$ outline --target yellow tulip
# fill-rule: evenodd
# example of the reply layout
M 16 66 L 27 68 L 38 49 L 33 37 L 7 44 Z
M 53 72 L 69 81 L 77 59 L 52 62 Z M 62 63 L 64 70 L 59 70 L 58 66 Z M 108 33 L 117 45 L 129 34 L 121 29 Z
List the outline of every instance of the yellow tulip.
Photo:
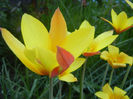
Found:
M 113 25 L 111 26 L 115 29 L 116 33 L 120 34 L 121 33 L 127 30 L 132 27 L 133 27 L 133 17 L 128 18 L 126 13 L 123 11 L 119 14 L 117 16 L 117 14 L 113 9 L 111 10 L 112 22 L 109 21 L 102 17 L 100 18 L 107 22 L 111 25 Z
M 113 35 L 113 31 L 111 30 L 112 31 L 107 31 L 103 33 L 102 33 L 95 38 L 94 37 L 95 32 L 95 27 L 90 25 L 87 21 L 85 21 L 81 24 L 80 28 L 91 28 L 89 29 L 93 28 L 94 30 L 92 31 L 92 35 L 93 35 L 90 41 L 88 48 L 86 49 L 85 50 L 83 54 L 85 56 L 92 56 L 97 54 L 101 54 L 100 53 L 99 51 L 107 46 L 113 42 L 118 36 L 119 35 Z
M 133 3 L 131 1 L 127 0 L 125 0 L 129 5 L 133 10 Z
M 125 96 L 126 93 L 127 92 L 117 87 L 116 88 L 115 86 L 113 91 L 112 89 L 108 83 L 104 85 L 102 89 L 102 91 L 99 91 L 94 94 L 101 99 L 130 99 L 126 94 Z
M 119 48 L 111 45 L 108 46 L 108 51 L 103 51 L 100 56 L 100 57 L 108 62 L 112 67 L 112 68 L 125 67 L 126 67 L 126 64 L 130 64 L 128 65 L 132 66 L 133 60 L 133 58 L 130 56 L 129 56 L 126 54 L 122 52 L 119 53 Z
M 14 53 L 21 61 L 24 65 L 32 71 L 40 75 L 49 75 L 49 77 L 54 76 L 56 76 L 57 72 L 59 73 L 58 76 L 60 80 L 68 81 L 69 82 L 73 82 L 77 80 L 71 73 L 73 71 L 77 69 L 84 63 L 85 59 L 81 58 L 78 58 L 82 53 L 87 46 L 89 41 L 92 36 L 91 31 L 93 31 L 93 29 L 87 28 L 83 28 L 79 29 L 68 35 L 66 23 L 64 18 L 62 14 L 59 9 L 60 8 L 57 8 L 53 16 L 51 21 L 51 25 L 49 33 L 45 27 L 40 21 L 28 14 L 24 14 L 22 17 L 21 25 L 21 29 L 24 42 L 24 44 L 23 44 L 12 35 L 7 29 L 3 28 L 1 28 L 2 35 L 5 41 L 9 47 Z M 59 65 L 63 64 L 64 63 L 61 63 L 59 59 L 67 59 L 65 60 L 65 64 L 70 65 L 69 67 L 65 68 L 65 71 L 61 71 L 61 69 L 57 67 L 64 67 Z M 66 62 L 70 60 L 65 57 L 71 57 L 72 61 L 68 64 Z M 73 63 L 72 64 L 73 59 L 75 59 Z M 64 55 L 67 54 L 69 55 Z

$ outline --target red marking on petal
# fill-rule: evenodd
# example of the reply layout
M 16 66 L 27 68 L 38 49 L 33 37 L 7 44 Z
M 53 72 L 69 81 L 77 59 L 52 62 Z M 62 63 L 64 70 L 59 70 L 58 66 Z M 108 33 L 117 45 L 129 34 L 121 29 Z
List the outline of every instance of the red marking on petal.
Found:
M 53 69 L 51 73 L 50 77 L 52 77 L 52 78 L 60 74 L 66 70 L 72 63 L 74 60 L 74 59 L 73 55 L 64 49 L 60 47 L 57 47 L 57 55 L 56 53 L 57 56 L 56 57 L 59 64 L 59 66 Z
M 62 68 L 62 71 L 60 72 L 63 72 L 73 63 L 74 59 L 73 55 L 69 52 L 62 48 L 57 46 L 57 56 L 56 57 L 59 64 Z
M 96 51 L 98 52 L 87 52 L 82 54 L 87 57 L 88 57 L 96 55 L 99 55 L 100 53 L 100 51 Z
M 44 69 L 40 69 L 40 71 L 42 74 L 40 75 L 49 75 L 49 72 L 48 71 Z M 41 65 L 43 66 L 42 62 L 40 60 L 36 58 L 36 62 Z
M 59 75 L 59 71 L 60 67 L 59 66 L 55 68 L 54 68 L 51 73 L 50 77 L 52 78 L 58 75 Z
M 131 28 L 133 27 L 133 25 L 130 26 L 120 31 L 115 31 L 119 34 L 126 31 Z

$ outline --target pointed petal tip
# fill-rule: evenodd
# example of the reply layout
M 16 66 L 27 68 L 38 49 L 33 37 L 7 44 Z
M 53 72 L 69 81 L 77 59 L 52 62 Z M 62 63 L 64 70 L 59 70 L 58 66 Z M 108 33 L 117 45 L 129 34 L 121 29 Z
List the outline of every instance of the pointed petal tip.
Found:
M 111 12 L 114 11 L 115 12 L 112 8 L 111 11 Z
M 7 33 L 3 31 L 9 31 L 5 28 L 0 27 L 0 30 L 2 34 L 5 33 Z
M 64 18 L 61 11 L 59 7 L 55 10 L 55 11 L 53 15 L 53 17 L 56 16 L 54 17 L 59 17 L 59 18 L 63 17 Z
M 25 18 L 26 20 L 29 16 L 29 14 L 25 13 L 22 15 L 21 23 Z
M 105 18 L 101 17 L 100 17 L 103 21 Z
M 0 27 L 0 32 L 2 32 L 2 29 L 4 28 Z
M 0 27 L 0 30 L 5 29 L 5 28 Z
M 88 24 L 88 21 L 86 19 L 82 22 L 87 22 Z
M 60 11 L 60 8 L 59 7 L 55 10 Z
M 25 13 L 21 16 L 23 17 L 28 15 L 29 14 Z
M 22 16 L 22 20 L 25 18 L 31 17 L 31 15 L 26 13 L 25 12 Z
M 59 75 L 59 80 L 67 82 L 74 82 L 78 81 L 76 77 L 72 74 L 70 73 L 71 74 Z
M 55 11 L 55 13 L 61 13 L 59 6 Z
M 111 25 L 113 26 L 112 22 L 102 17 L 100 17 L 103 21 L 107 22 Z
M 78 81 L 76 77 L 74 82 L 77 82 Z
M 102 17 L 100 17 L 102 20 L 107 22 L 110 23 L 110 21 Z
M 109 32 L 114 32 L 113 28 L 112 30 L 109 30 Z

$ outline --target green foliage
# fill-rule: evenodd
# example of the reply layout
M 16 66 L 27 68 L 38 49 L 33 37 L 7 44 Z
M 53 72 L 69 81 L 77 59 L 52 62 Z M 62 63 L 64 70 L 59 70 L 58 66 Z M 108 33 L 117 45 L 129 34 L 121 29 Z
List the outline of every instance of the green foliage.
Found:
M 27 0 L 27 2 L 24 0 L 16 0 L 16 2 L 11 0 L 0 0 L 0 27 L 4 27 L 11 31 L 13 35 L 23 42 L 21 34 L 20 26 L 21 22 L 21 17 L 24 13 L 28 13 L 42 21 L 49 31 L 51 17 L 57 7 L 59 7 L 64 16 L 67 23 L 68 31 L 72 32 L 79 27 L 82 21 L 86 19 L 90 22 L 90 24 L 96 26 L 96 35 L 113 28 L 110 25 L 99 18 L 100 17 L 104 17 L 111 20 L 110 12 L 112 8 L 118 13 L 124 10 L 129 16 L 133 16 L 132 10 L 124 1 L 120 0 L 112 0 L 112 2 L 105 0 L 99 1 L 101 0 L 88 0 L 86 6 L 82 6 L 81 1 L 79 0 Z M 37 75 L 26 68 L 9 49 L 2 38 L 0 36 L 0 99 L 48 99 L 49 85 L 48 76 L 41 76 Z M 94 95 L 95 92 L 100 90 L 103 77 L 105 69 L 107 65 L 104 61 L 99 58 L 99 56 L 94 56 L 89 58 L 88 62 L 85 76 L 84 87 L 85 99 L 96 99 Z M 133 40 L 133 28 L 120 35 L 115 44 L 116 46 L 120 47 L 120 50 L 132 56 L 133 54 L 133 46 L 132 48 Z M 68 95 L 72 99 L 79 99 L 80 71 L 82 70 L 78 70 L 73 73 L 77 77 L 79 81 L 75 83 L 63 83 L 63 88 L 62 93 L 63 99 L 68 99 Z M 121 68 L 116 70 L 115 70 L 112 82 L 112 86 L 118 86 L 119 88 L 127 68 Z M 127 92 L 131 99 L 133 98 L 133 76 L 132 78 L 133 73 L 133 69 L 131 67 L 131 71 L 129 74 L 128 79 L 126 83 L 124 88 Z M 55 99 L 58 99 L 58 79 L 54 77 L 54 95 Z M 108 81 L 111 70 L 110 68 L 107 75 L 106 81 Z

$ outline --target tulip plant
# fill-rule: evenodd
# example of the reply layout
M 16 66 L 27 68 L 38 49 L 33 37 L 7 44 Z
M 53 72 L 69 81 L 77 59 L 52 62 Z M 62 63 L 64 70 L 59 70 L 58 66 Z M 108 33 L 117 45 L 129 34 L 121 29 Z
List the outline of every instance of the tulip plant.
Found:
M 124 86 L 133 63 L 133 57 L 123 52 L 120 52 L 121 49 L 119 49 L 116 42 L 114 42 L 122 33 L 129 29 L 133 27 L 133 16 L 128 18 L 126 12 L 122 11 L 118 15 L 112 8 L 111 13 L 112 22 L 106 19 L 101 16 L 101 19 L 109 23 L 114 29 L 114 30 L 108 30 L 103 32 L 96 36 L 96 30 L 95 26 L 92 26 L 88 21 L 84 19 L 84 20 L 81 24 L 78 29 L 76 29 L 71 33 L 67 27 L 67 24 L 63 15 L 58 7 L 55 11 L 51 19 L 50 30 L 48 31 L 44 24 L 36 18 L 29 14 L 25 13 L 22 15 L 21 24 L 21 31 L 24 43 L 20 42 L 13 34 L 3 27 L 0 28 L 1 33 L 4 40 L 10 49 L 27 68 L 38 75 L 44 76 L 48 76 L 49 80 L 49 99 L 54 99 L 53 91 L 54 91 L 53 79 L 57 78 L 59 82 L 59 99 L 64 98 L 61 94 L 63 91 L 61 84 L 61 82 L 65 82 L 69 83 L 80 82 L 80 86 L 79 88 L 80 92 L 79 97 L 81 99 L 86 99 L 84 95 L 84 85 L 85 87 L 84 79 L 88 76 L 85 72 L 86 68 L 90 68 L 87 63 L 91 57 L 95 57 L 96 55 L 107 62 L 107 65 L 105 71 L 103 70 L 104 73 L 102 82 L 101 91 L 98 91 L 94 94 L 101 99 L 130 99 L 128 95 L 126 95 L 127 92 L 122 89 Z M 115 86 L 113 91 L 111 87 L 112 85 L 113 75 L 115 69 L 127 67 L 129 64 L 127 71 L 121 84 L 120 88 Z M 80 79 L 71 72 L 81 69 Z M 112 69 L 109 80 L 106 78 L 109 68 L 111 65 Z M 133 4 L 130 0 L 125 0 L 130 7 L 133 8 Z M 108 50 L 104 50 L 107 46 Z M 112 33 L 115 31 L 117 34 Z

